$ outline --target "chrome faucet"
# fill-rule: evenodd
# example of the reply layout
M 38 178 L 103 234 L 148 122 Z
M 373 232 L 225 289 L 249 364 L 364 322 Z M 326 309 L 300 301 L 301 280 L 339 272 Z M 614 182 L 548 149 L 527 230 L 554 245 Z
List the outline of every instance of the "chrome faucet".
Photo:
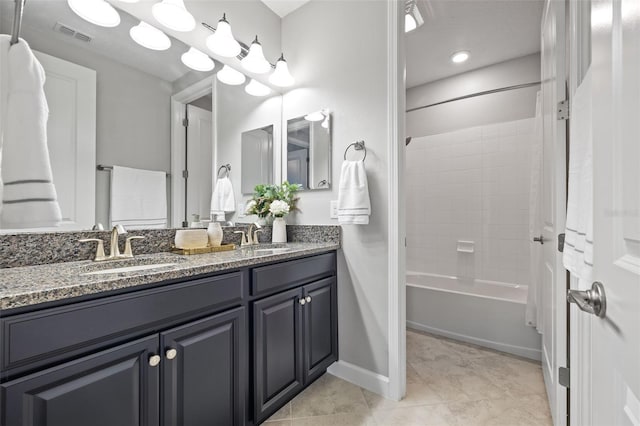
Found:
M 94 257 L 94 261 L 101 261 L 117 259 L 132 258 L 134 257 L 132 249 L 131 241 L 137 239 L 143 239 L 146 237 L 140 236 L 131 236 L 126 238 L 125 249 L 124 254 L 121 254 L 119 248 L 119 236 L 128 233 L 122 225 L 119 224 L 114 226 L 111 232 L 110 245 L 110 252 L 109 256 L 106 256 L 104 250 L 104 240 L 96 238 L 81 239 L 79 242 L 97 242 L 97 246 L 96 253 Z

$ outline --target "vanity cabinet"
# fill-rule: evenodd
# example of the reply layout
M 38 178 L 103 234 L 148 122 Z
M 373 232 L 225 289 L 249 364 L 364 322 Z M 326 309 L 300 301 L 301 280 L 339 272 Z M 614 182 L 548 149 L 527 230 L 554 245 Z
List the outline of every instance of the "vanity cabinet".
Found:
M 303 286 L 261 299 L 253 303 L 254 391 L 254 415 L 257 424 L 266 419 L 295 396 L 299 392 L 324 373 L 328 366 L 337 360 L 337 301 L 335 277 L 329 277 Z

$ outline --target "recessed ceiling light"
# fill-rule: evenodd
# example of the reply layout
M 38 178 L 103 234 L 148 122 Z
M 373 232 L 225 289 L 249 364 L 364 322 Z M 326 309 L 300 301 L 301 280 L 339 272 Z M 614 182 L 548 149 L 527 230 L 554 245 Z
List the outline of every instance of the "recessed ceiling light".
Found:
M 451 61 L 454 63 L 462 63 L 468 60 L 470 56 L 469 52 L 467 51 L 461 51 L 454 53 L 451 57 Z
M 117 27 L 120 23 L 120 16 L 116 9 L 105 1 L 103 0 L 67 0 L 69 7 L 80 17 L 93 24 L 105 27 Z

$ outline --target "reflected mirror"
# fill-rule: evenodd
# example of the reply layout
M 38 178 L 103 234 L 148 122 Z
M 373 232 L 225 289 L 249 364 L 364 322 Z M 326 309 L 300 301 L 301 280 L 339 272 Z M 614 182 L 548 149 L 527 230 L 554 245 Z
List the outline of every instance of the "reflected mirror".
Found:
M 261 184 L 274 184 L 273 161 L 273 142 L 274 126 L 270 125 L 265 127 L 242 133 L 241 141 L 242 171 L 241 182 L 242 194 L 252 194 L 256 185 Z
M 328 110 L 320 110 L 287 121 L 287 152 L 286 177 L 289 182 L 302 185 L 302 190 L 330 189 L 331 185 L 331 117 Z

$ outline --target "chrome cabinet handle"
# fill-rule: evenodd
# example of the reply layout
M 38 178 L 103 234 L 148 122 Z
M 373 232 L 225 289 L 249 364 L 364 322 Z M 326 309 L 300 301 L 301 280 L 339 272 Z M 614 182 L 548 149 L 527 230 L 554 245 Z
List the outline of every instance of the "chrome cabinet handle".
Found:
M 533 242 L 539 242 L 540 244 L 544 244 L 544 239 L 542 233 L 539 237 L 535 237 L 533 238 Z
M 305 299 L 307 303 L 311 302 L 312 298 L 309 296 L 308 295 Z
M 585 291 L 575 290 L 567 290 L 567 301 L 570 303 L 574 303 L 583 311 L 597 316 L 603 319 L 606 313 L 606 299 L 604 287 L 601 282 L 594 282 L 591 288 Z
M 149 364 L 151 367 L 155 367 L 159 365 L 161 361 L 161 357 L 158 355 L 153 355 L 149 357 Z
M 304 298 L 300 298 L 302 299 L 299 299 L 299 303 L 300 305 L 304 305 L 306 304 L 306 300 Z
M 177 356 L 177 350 L 174 348 L 169 348 L 165 353 L 166 358 L 170 360 L 172 360 L 176 358 Z

